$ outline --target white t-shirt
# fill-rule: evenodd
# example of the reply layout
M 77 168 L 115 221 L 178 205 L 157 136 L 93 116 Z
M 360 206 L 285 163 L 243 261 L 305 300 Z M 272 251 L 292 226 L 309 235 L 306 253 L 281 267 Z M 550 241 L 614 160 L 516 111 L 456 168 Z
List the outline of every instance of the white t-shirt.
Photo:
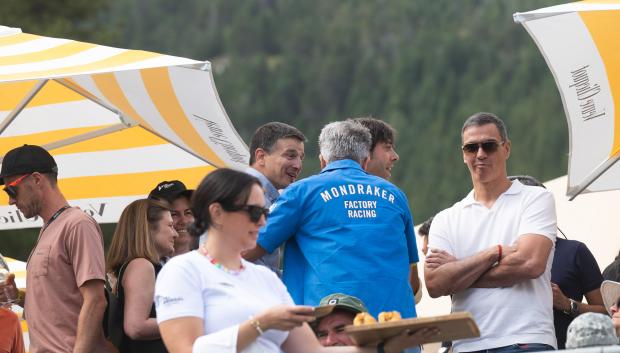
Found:
M 228 273 L 212 264 L 207 258 L 196 250 L 173 258 L 164 266 L 157 278 L 155 289 L 155 300 L 158 323 L 175 318 L 191 316 L 204 319 L 204 333 L 210 341 L 210 352 L 236 352 L 236 338 L 238 325 L 248 319 L 251 315 L 255 315 L 271 307 L 282 304 L 295 305 L 285 287 L 275 274 L 267 268 L 241 260 L 245 269 L 237 275 Z M 278 353 L 282 343 L 288 336 L 288 332 L 276 330 L 268 330 L 243 351 Z
M 496 244 L 513 245 L 522 234 L 537 234 L 548 238 L 555 243 L 556 231 L 556 222 L 555 203 L 552 193 L 542 187 L 526 186 L 514 180 L 512 186 L 497 199 L 493 206 L 489 209 L 474 199 L 473 192 L 450 208 L 442 211 L 433 220 L 429 236 L 429 248 L 442 249 L 460 259 L 467 258 Z M 506 288 L 470 288 L 452 295 L 452 312 L 470 311 L 480 329 L 481 336 L 478 338 L 454 341 L 454 352 L 464 352 L 495 348 L 518 343 L 541 343 L 557 347 L 553 321 L 551 279 L 550 273 L 554 252 L 552 248 L 544 273 L 538 278 L 521 282 Z

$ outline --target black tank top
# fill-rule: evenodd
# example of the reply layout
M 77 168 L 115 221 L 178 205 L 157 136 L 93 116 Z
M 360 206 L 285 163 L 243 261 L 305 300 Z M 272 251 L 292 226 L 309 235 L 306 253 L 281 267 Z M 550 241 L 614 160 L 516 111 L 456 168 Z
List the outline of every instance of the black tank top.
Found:
M 123 339 L 119 348 L 119 353 L 168 353 L 161 338 L 152 340 L 134 340 L 125 334 L 124 333 Z M 122 286 L 122 278 L 124 274 L 123 270 L 118 277 L 118 290 L 119 298 L 124 304 L 124 289 Z M 156 318 L 156 312 L 154 302 L 150 312 L 149 318 Z M 156 278 L 162 267 L 163 266 L 157 263 L 154 267 Z

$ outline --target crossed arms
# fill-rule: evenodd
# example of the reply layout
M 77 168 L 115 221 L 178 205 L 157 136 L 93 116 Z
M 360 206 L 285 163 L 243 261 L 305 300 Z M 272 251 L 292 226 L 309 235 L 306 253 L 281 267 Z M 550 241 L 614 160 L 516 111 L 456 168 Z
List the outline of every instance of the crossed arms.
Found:
M 546 268 L 548 257 L 553 246 L 553 242 L 547 237 L 536 234 L 526 234 L 519 237 L 516 243 L 512 245 L 502 245 L 501 260 L 499 247 L 495 245 L 466 258 L 458 259 L 444 250 L 431 249 L 430 254 L 426 257 L 424 273 L 426 285 L 430 296 L 435 298 L 441 296 L 453 294 L 469 288 L 485 288 L 508 287 L 525 280 L 536 278 L 543 274 Z

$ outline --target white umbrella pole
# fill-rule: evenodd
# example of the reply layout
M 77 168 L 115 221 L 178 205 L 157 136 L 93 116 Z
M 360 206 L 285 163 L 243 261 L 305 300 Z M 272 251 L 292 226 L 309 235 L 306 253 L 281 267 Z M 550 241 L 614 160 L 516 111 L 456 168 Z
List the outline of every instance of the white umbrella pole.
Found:
M 568 191 L 568 195 L 570 196 L 569 201 L 573 200 L 604 173 L 616 163 L 620 158 L 620 153 L 616 154 L 616 155 L 600 164 L 600 165 L 579 184 Z
M 119 123 L 108 127 L 96 130 L 86 133 L 74 136 L 64 139 L 49 143 L 41 146 L 47 150 L 51 150 L 73 144 L 105 135 L 109 134 L 126 129 L 133 126 L 130 125 L 128 126 L 122 123 Z
M 103 101 L 76 85 L 65 79 L 55 79 L 53 80 L 69 89 L 86 98 L 106 109 L 118 115 L 121 122 L 125 125 L 130 126 L 134 126 L 138 124 L 134 120 L 127 117 L 120 111 L 113 106 Z
M 0 125 L 0 133 L 1 135 L 4 131 L 13 121 L 44 86 L 47 83 L 48 79 L 44 79 L 37 82 L 37 83 L 25 97 L 20 102 L 16 107 L 16 108 L 11 111 Z

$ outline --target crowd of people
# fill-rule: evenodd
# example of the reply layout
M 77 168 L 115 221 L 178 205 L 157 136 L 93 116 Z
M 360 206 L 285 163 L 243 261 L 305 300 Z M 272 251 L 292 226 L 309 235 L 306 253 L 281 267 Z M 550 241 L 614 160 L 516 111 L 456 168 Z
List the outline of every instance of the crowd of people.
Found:
M 134 201 L 123 210 L 105 257 L 101 229 L 90 216 L 68 204 L 57 184 L 58 167 L 53 157 L 40 146 L 26 145 L 10 150 L 3 159 L 0 177 L 10 200 L 26 217 L 39 216 L 45 221 L 28 262 L 27 293 L 16 289 L 12 276 L 0 288 L 0 303 L 11 299 L 24 305 L 30 336 L 30 352 L 226 352 L 334 352 L 420 352 L 420 345 L 438 333 L 437 329 L 406 330 L 371 347 L 357 347 L 344 330 L 363 311 L 375 316 L 384 311 L 397 311 L 405 318 L 414 318 L 422 292 L 418 271 L 418 249 L 407 195 L 388 180 L 399 157 L 395 150 L 395 130 L 379 119 L 365 117 L 329 123 L 319 133 L 320 173 L 297 182 L 304 159 L 305 134 L 289 124 L 274 122 L 259 127 L 251 138 L 249 166 L 243 170 L 222 168 L 209 173 L 194 190 L 177 180 L 159 182 L 146 198 Z M 620 333 L 620 282 L 604 280 L 592 254 L 583 243 L 557 237 L 554 196 L 532 177 L 508 177 L 506 166 L 512 147 L 503 121 L 491 113 L 477 113 L 466 120 L 461 131 L 463 160 L 470 173 L 473 189 L 465 198 L 424 223 L 418 231 L 423 240 L 425 284 L 431 297 L 450 296 L 453 311 L 470 311 L 482 335 L 443 344 L 455 352 L 514 353 L 581 347 L 590 344 L 617 344 Z M 0 352 L 16 331 L 2 328 Z M 16 323 L 9 311 L 0 308 L 0 321 Z M 23 352 L 23 343 L 11 343 L 6 352 Z M 334 306 L 330 313 L 315 311 L 315 306 Z M 583 339 L 600 332 L 602 339 Z M 609 273 L 618 272 L 612 263 Z

